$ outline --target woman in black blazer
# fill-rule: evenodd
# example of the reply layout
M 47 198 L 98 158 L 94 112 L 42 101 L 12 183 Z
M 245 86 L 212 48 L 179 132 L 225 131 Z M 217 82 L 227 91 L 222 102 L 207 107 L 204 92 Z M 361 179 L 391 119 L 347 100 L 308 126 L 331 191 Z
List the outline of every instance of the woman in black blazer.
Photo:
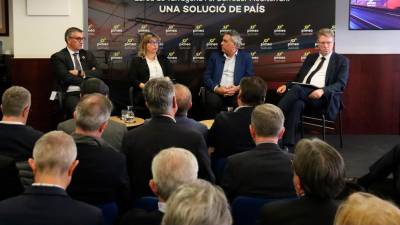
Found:
M 144 105 L 144 101 L 142 91 L 146 82 L 150 79 L 158 77 L 171 77 L 173 74 L 171 66 L 167 58 L 157 55 L 159 47 L 160 38 L 156 35 L 152 33 L 146 33 L 142 38 L 141 42 L 139 46 L 138 56 L 132 59 L 129 69 L 129 77 L 133 84 L 134 90 L 134 99 L 136 105 Z

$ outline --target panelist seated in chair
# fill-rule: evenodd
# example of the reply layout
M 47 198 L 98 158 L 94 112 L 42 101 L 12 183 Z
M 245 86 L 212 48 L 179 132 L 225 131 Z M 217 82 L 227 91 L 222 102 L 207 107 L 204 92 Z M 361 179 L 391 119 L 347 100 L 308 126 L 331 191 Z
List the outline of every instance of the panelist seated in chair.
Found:
M 134 89 L 133 94 L 133 98 L 135 105 L 145 106 L 142 91 L 146 82 L 152 78 L 163 77 L 168 77 L 172 78 L 173 74 L 172 67 L 167 58 L 162 56 L 158 55 L 160 41 L 160 37 L 153 33 L 145 33 L 140 43 L 137 57 L 134 57 L 130 63 L 128 74 L 129 78 L 132 83 Z
M 50 63 L 54 74 L 56 77 L 58 83 L 66 94 L 64 103 L 66 108 L 67 118 L 71 118 L 77 104 L 80 98 L 80 85 L 86 77 L 100 77 L 102 73 L 98 66 L 96 59 L 92 53 L 83 49 L 83 44 L 85 39 L 83 36 L 83 32 L 81 29 L 74 27 L 70 27 L 65 32 L 64 37 L 67 47 L 58 52 L 53 54 L 50 59 Z
M 240 35 L 237 31 L 233 30 L 224 34 L 221 44 L 221 48 L 222 52 L 214 52 L 210 57 L 207 63 L 207 66 L 204 75 L 204 83 L 206 90 L 206 107 L 210 117 L 212 118 L 225 107 L 230 106 L 236 106 L 236 96 L 239 91 L 239 83 L 242 78 L 248 76 L 253 76 L 254 74 L 252 59 L 249 53 L 239 49 L 242 43 L 242 39 Z
M 283 138 L 283 145 L 291 149 L 299 138 L 298 125 L 305 105 L 309 105 L 315 108 L 320 108 L 328 104 L 327 113 L 328 119 L 334 119 L 340 108 L 340 95 L 334 95 L 335 92 L 342 92 L 346 86 L 349 74 L 349 63 L 347 58 L 334 52 L 333 53 L 334 41 L 334 34 L 332 30 L 324 28 L 317 31 L 317 40 L 319 53 L 308 55 L 298 73 L 295 82 L 312 85 L 315 87 L 310 87 L 305 85 L 289 83 L 278 87 L 277 94 L 285 94 L 278 105 L 284 113 L 286 118 L 285 123 L 286 132 Z

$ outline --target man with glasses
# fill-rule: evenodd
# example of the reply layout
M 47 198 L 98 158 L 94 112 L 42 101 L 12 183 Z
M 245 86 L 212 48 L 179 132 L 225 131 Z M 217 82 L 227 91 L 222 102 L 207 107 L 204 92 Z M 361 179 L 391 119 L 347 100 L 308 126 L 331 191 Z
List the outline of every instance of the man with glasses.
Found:
M 298 134 L 297 130 L 301 115 L 305 105 L 310 105 L 316 108 L 321 108 L 325 105 L 329 106 L 327 110 L 328 119 L 334 119 L 340 107 L 340 96 L 333 94 L 336 92 L 342 92 L 347 84 L 349 68 L 349 63 L 347 58 L 334 52 L 333 53 L 334 41 L 334 32 L 330 29 L 324 28 L 317 31 L 317 40 L 319 53 L 312 54 L 308 55 L 299 71 L 295 80 L 296 83 L 291 82 L 277 88 L 277 94 L 285 94 L 278 105 L 284 113 L 286 118 L 285 123 L 286 132 L 283 138 L 283 145 L 292 149 L 298 138 Z
M 71 118 L 74 110 L 80 98 L 80 83 L 87 77 L 101 77 L 101 71 L 98 67 L 96 60 L 93 54 L 83 49 L 83 44 L 85 39 L 83 35 L 83 31 L 80 29 L 75 27 L 71 27 L 66 30 L 64 37 L 67 47 L 52 55 L 50 62 L 58 83 L 61 86 L 62 92 L 66 93 L 64 105 L 67 113 L 67 117 Z

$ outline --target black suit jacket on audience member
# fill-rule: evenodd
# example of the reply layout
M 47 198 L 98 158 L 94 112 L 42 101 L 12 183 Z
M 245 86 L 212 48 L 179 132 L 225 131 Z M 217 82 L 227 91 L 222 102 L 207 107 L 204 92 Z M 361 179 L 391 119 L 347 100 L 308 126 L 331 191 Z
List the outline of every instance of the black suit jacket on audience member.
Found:
M 294 155 L 281 150 L 277 144 L 269 143 L 264 143 L 258 145 L 252 150 L 233 155 L 228 158 L 222 179 L 221 185 L 229 199 L 233 200 L 236 196 L 257 196 L 271 198 L 277 198 L 282 197 L 295 196 L 295 193 L 292 180 L 293 174 L 291 167 L 291 161 Z
M 251 114 L 254 108 L 255 107 L 240 107 L 237 111 L 233 112 L 222 112 L 217 115 L 213 124 L 209 132 L 208 138 L 208 142 L 209 146 L 215 147 L 215 152 L 213 153 L 213 157 L 220 158 L 224 158 L 234 154 L 249 150 L 255 147 L 254 142 L 250 134 L 249 127 L 251 120 Z
M 104 223 L 101 210 L 93 206 L 71 199 L 63 189 L 56 187 L 31 186 L 22 195 L 12 198 L 0 202 L 0 224 L 11 225 L 84 225 L 99 225 Z
M 18 171 L 16 167 L 14 159 L 4 156 L 0 155 L 0 179 L 1 183 L 0 188 L 0 200 L 1 200 L 15 196 L 21 194 L 23 191 L 23 187 L 20 180 Z
M 69 70 L 74 70 L 74 65 L 71 57 L 69 52 L 67 48 L 65 48 L 60 51 L 52 55 L 50 59 L 50 63 L 52 68 L 52 70 L 56 77 L 59 85 L 61 85 L 63 92 L 67 90 L 68 86 L 73 85 L 79 86 L 84 79 L 78 76 L 74 76 L 69 73 Z M 85 73 L 86 77 L 95 77 L 100 78 L 102 74 L 101 70 L 98 66 L 96 59 L 92 53 L 82 49 L 79 52 L 79 56 L 82 68 Z M 91 70 L 94 66 L 97 70 Z
M 165 116 L 153 116 L 148 122 L 143 125 L 128 132 L 124 139 L 123 146 L 123 150 L 127 155 L 128 170 L 131 182 L 131 186 L 135 197 L 138 197 L 148 195 L 153 195 L 148 185 L 148 183 L 152 176 L 151 173 L 151 163 L 154 156 L 161 150 L 171 147 L 177 147 L 184 148 L 192 152 L 197 159 L 199 166 L 199 177 L 210 181 L 214 182 L 215 178 L 211 170 L 207 149 L 204 139 L 200 133 L 176 124 L 173 119 Z
M 13 158 L 16 162 L 20 161 L 24 161 L 31 157 L 32 157 L 32 153 L 35 142 L 44 134 L 37 130 L 36 130 L 29 126 L 14 124 L 6 124 L 0 123 L 0 155 L 7 156 Z
M 158 210 L 156 211 L 151 211 L 149 212 L 143 209 L 135 208 L 125 213 L 127 214 L 123 215 L 120 221 L 119 225 L 137 225 L 135 224 L 142 225 L 160 225 L 164 214 Z
M 112 202 L 116 202 L 120 208 L 120 210 L 125 210 L 130 201 L 129 196 L 129 179 L 127 173 L 125 156 L 117 151 L 101 139 L 97 139 L 92 137 L 73 134 L 74 139 L 76 143 L 78 152 L 77 157 L 79 163 L 75 171 L 70 185 L 67 190 L 72 198 L 86 202 L 90 204 L 99 204 Z
M 332 200 L 324 200 L 326 201 L 312 199 L 307 197 L 301 197 L 300 199 L 292 200 L 285 200 L 277 202 L 267 203 L 262 209 L 260 218 L 259 225 L 328 225 L 333 225 L 338 203 Z
M 327 70 L 325 82 L 324 93 L 324 95 L 329 105 L 328 111 L 327 109 L 329 119 L 334 119 L 340 107 L 340 97 L 337 95 L 332 95 L 333 93 L 338 92 L 343 92 L 346 86 L 349 74 L 349 62 L 347 58 L 337 53 L 333 52 L 330 58 Z M 315 53 L 307 56 L 307 57 L 298 73 L 296 78 L 296 82 L 302 82 L 309 71 L 312 67 L 319 56 L 319 53 Z
M 200 133 L 204 136 L 205 141 L 207 142 L 208 128 L 203 124 L 191 118 L 189 118 L 186 116 L 175 116 L 176 122 L 177 124 L 194 130 Z
M 128 75 L 130 79 L 133 83 L 133 88 L 134 86 L 135 90 L 140 90 L 139 85 L 141 83 L 146 83 L 149 79 L 150 74 L 148 65 L 145 58 L 139 57 L 134 57 L 130 63 Z M 157 56 L 159 62 L 163 72 L 163 75 L 168 77 L 173 78 L 173 71 L 168 59 L 162 56 Z

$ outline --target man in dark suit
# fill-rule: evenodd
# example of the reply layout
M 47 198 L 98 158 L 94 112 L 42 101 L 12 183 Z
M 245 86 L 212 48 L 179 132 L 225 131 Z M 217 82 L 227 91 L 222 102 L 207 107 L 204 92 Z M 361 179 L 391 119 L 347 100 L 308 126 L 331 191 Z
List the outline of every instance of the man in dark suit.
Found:
M 122 146 L 122 140 L 127 131 L 126 125 L 110 120 L 109 119 L 108 125 L 101 137 L 108 143 L 113 146 L 116 150 L 120 151 Z M 90 78 L 83 81 L 81 85 L 81 96 L 94 93 L 99 93 L 103 95 L 108 96 L 109 92 L 109 87 L 101 80 L 97 78 Z M 70 119 L 65 121 L 58 124 L 57 130 L 61 130 L 71 135 L 76 129 L 76 124 L 74 119 Z
M 20 180 L 18 171 L 16 165 L 15 160 L 11 158 L 6 156 L 0 155 L 0 179 L 2 183 L 0 186 L 0 201 L 20 194 L 23 192 L 23 187 Z
M 0 155 L 7 156 L 13 158 L 16 162 L 25 161 L 32 156 L 32 153 L 35 142 L 43 135 L 43 133 L 26 125 L 30 110 L 31 102 L 31 93 L 26 89 L 19 86 L 12 86 L 3 93 L 1 108 L 4 116 L 0 122 Z
M 199 165 L 199 177 L 204 178 L 213 182 L 215 179 L 210 166 L 210 160 L 207 152 L 207 148 L 203 136 L 199 133 L 182 126 L 177 125 L 174 117 L 177 110 L 176 98 L 173 83 L 167 78 L 155 78 L 148 81 L 145 86 L 143 92 L 146 104 L 152 116 L 150 120 L 143 125 L 128 132 L 123 141 L 123 151 L 127 156 L 128 170 L 131 182 L 131 186 L 135 197 L 138 197 L 153 194 L 148 186 L 148 181 L 151 177 L 150 168 L 153 157 L 161 150 L 170 147 L 179 147 L 184 148 L 192 152 L 197 158 Z
M 79 225 L 83 224 L 90 225 L 99 225 L 104 223 L 100 209 L 82 202 L 77 201 L 70 198 L 65 191 L 71 180 L 73 172 L 78 164 L 78 160 L 75 160 L 77 155 L 76 146 L 72 138 L 68 135 L 61 131 L 54 131 L 44 135 L 36 143 L 33 152 L 33 159 L 29 158 L 29 163 L 35 175 L 35 182 L 22 195 L 12 198 L 0 202 L 0 224 L 37 225 Z
M 204 76 L 204 83 L 206 90 L 207 111 L 212 119 L 222 109 L 227 106 L 234 106 L 236 102 L 235 96 L 236 96 L 239 90 L 239 83 L 242 78 L 248 76 L 253 76 L 254 74 L 252 59 L 249 53 L 240 50 L 242 43 L 242 39 L 237 31 L 233 30 L 224 34 L 221 44 L 221 48 L 222 52 L 216 52 L 211 55 L 208 61 Z
M 71 183 L 67 191 L 74 198 L 94 205 L 116 202 L 121 211 L 126 210 L 130 201 L 129 196 L 129 181 L 126 166 L 126 161 L 125 157 L 122 153 L 118 152 L 101 138 L 102 135 L 107 126 L 112 108 L 112 104 L 108 98 L 100 94 L 90 94 L 82 97 L 76 108 L 75 118 L 76 122 L 76 130 L 72 135 L 77 146 L 78 155 L 77 157 L 80 162 L 80 164 L 76 171 Z
M 341 192 L 345 185 L 344 179 L 345 169 L 344 161 L 340 154 L 331 146 L 324 142 L 318 139 L 303 139 L 296 145 L 293 163 L 293 184 L 299 199 L 291 200 L 285 200 L 266 204 L 261 211 L 260 224 L 265 225 L 333 225 L 338 203 L 332 200 Z
M 340 106 L 340 96 L 334 94 L 344 90 L 347 83 L 349 70 L 349 63 L 347 58 L 334 52 L 333 53 L 334 39 L 334 34 L 332 30 L 324 28 L 318 31 L 317 38 L 319 53 L 315 54 L 310 54 L 306 59 L 298 73 L 295 81 L 299 83 L 314 85 L 313 89 L 302 85 L 290 83 L 280 86 L 277 90 L 278 95 L 287 92 L 281 100 L 278 105 L 284 113 L 286 118 L 285 123 L 286 132 L 283 138 L 283 144 L 291 150 L 298 139 L 298 126 L 303 109 L 307 105 L 317 108 L 321 108 L 326 105 L 329 106 L 327 110 L 328 119 L 335 119 Z
M 284 130 L 284 117 L 282 112 L 278 107 L 271 104 L 263 104 L 258 106 L 253 110 L 251 118 L 250 133 L 256 145 L 255 149 L 233 155 L 228 158 L 222 180 L 221 185 L 229 199 L 233 200 L 236 196 L 242 195 L 247 196 L 258 196 L 272 198 L 290 197 L 295 195 L 292 183 L 293 174 L 291 168 L 291 161 L 293 157 L 290 153 L 282 150 L 277 143 L 279 139 L 283 136 Z
M 98 66 L 95 58 L 92 53 L 82 49 L 85 38 L 83 36 L 83 31 L 80 29 L 75 27 L 71 27 L 66 30 L 64 37 L 67 47 L 52 55 L 50 61 L 51 66 L 58 83 L 66 94 L 64 103 L 67 113 L 67 117 L 71 118 L 76 105 L 79 101 L 80 97 L 80 85 L 86 77 L 100 77 L 102 73 Z
M 159 152 L 153 159 L 151 169 L 153 178 L 149 181 L 149 186 L 152 191 L 159 199 L 158 206 L 158 210 L 149 212 L 143 209 L 136 208 L 131 210 L 123 216 L 119 224 L 122 225 L 138 224 L 145 225 L 160 225 L 163 216 L 166 210 L 166 202 L 171 194 L 182 184 L 189 183 L 197 180 L 198 166 L 196 158 L 190 151 L 180 148 L 169 148 Z
M 254 76 L 252 77 L 245 77 L 240 82 L 240 88 L 237 100 L 238 107 L 232 112 L 222 112 L 217 115 L 213 124 L 209 132 L 208 145 L 213 148 L 211 150 L 213 159 L 221 158 L 225 158 L 231 155 L 251 149 L 255 147 L 255 144 L 250 134 L 249 127 L 251 120 L 251 114 L 255 106 L 264 103 L 266 94 L 266 83 L 259 77 Z
M 185 85 L 179 84 L 175 84 L 174 87 L 175 87 L 175 91 L 177 104 L 178 109 L 175 115 L 175 119 L 177 124 L 181 125 L 199 132 L 200 133 L 204 136 L 205 140 L 207 140 L 208 130 L 208 128 L 204 125 L 193 119 L 189 118 L 188 117 L 187 115 L 192 106 L 192 96 L 190 91 Z

